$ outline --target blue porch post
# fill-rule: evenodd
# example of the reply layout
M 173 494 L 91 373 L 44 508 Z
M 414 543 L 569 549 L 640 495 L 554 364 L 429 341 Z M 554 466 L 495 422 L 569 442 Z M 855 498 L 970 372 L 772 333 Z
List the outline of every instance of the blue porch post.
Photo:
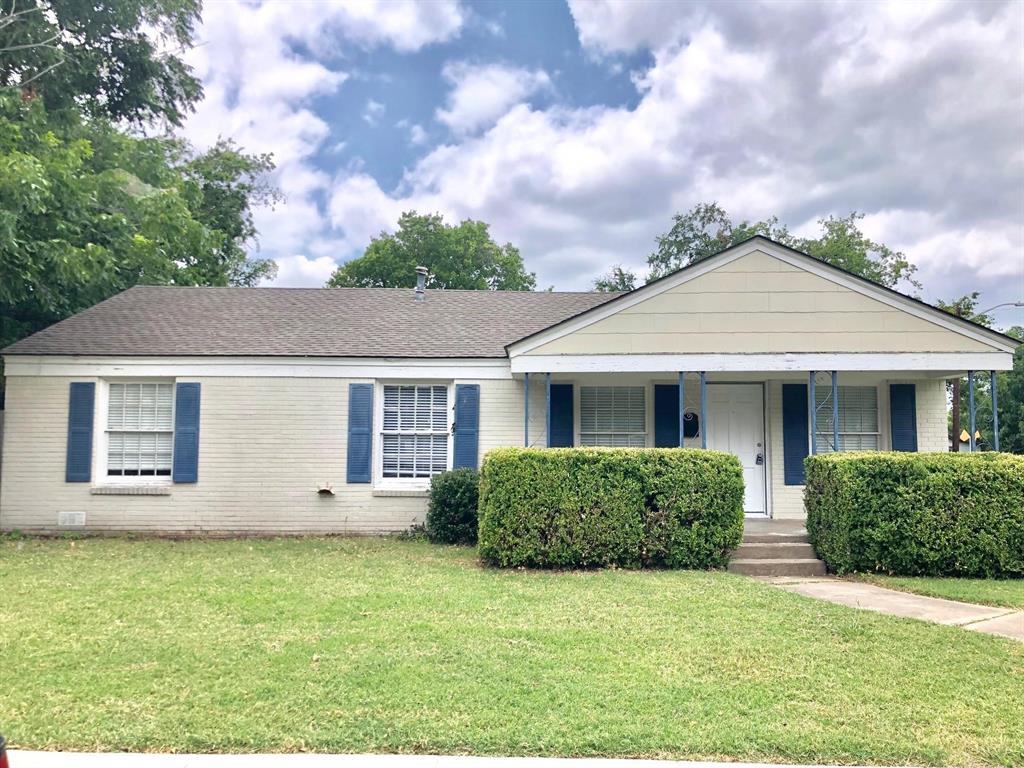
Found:
M 816 371 L 809 371 L 808 401 L 808 425 L 810 441 L 810 454 L 813 455 L 817 453 L 816 430 L 816 398 L 815 381 Z
M 838 372 L 833 370 L 831 375 L 832 391 L 832 405 L 833 427 L 833 452 L 840 452 L 839 439 L 839 416 L 838 393 Z
M 551 372 L 545 374 L 546 390 L 546 445 L 551 448 Z
M 990 373 L 991 398 L 992 404 L 993 438 L 992 442 L 994 450 L 998 452 L 1000 450 L 999 443 L 999 433 L 998 410 L 997 400 L 998 396 L 997 391 L 997 372 L 993 369 Z
M 974 370 L 969 370 L 968 375 L 969 420 L 969 446 L 970 452 L 975 452 L 976 448 L 976 441 L 975 437 L 976 429 L 975 381 L 974 380 Z
M 529 374 L 527 371 L 524 375 L 524 447 L 529 447 Z
M 707 449 L 707 408 L 706 385 L 706 371 L 700 371 L 700 422 L 701 448 Z
M 679 433 L 679 447 L 685 447 L 684 436 L 685 408 L 685 391 L 684 372 L 678 372 L 678 392 L 679 402 L 678 411 Z

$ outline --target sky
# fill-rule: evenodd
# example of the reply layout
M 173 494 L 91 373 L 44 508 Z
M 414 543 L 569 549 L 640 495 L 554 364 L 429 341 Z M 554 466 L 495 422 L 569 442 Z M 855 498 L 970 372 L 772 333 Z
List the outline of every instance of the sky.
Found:
M 981 306 L 1024 299 L 1024 2 L 712 2 L 399 0 L 237 2 L 207 0 L 189 61 L 203 81 L 206 95 L 182 130 L 199 148 L 229 136 L 250 152 L 272 152 L 285 202 L 257 212 L 260 254 L 279 263 L 275 286 L 321 286 L 338 264 L 360 255 L 375 234 L 393 229 L 401 211 L 440 212 L 452 223 L 468 217 L 489 222 L 495 240 L 516 244 L 541 287 L 587 291 L 595 277 L 617 263 L 643 274 L 656 237 L 670 229 L 673 214 L 715 200 L 737 220 L 776 216 L 798 234 L 815 234 L 819 218 L 862 211 L 867 235 L 905 253 L 918 268 L 924 300 L 949 299 L 977 289 Z M 1024 324 L 1024 310 L 1009 308 L 995 314 L 1000 325 Z

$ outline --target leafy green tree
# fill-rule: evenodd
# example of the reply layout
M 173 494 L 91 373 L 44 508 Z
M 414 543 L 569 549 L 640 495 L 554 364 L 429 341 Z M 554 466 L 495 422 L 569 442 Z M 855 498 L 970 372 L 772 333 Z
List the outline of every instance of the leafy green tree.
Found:
M 593 285 L 596 292 L 608 292 L 631 291 L 636 288 L 637 277 L 632 271 L 625 269 L 620 265 L 615 265 L 609 272 L 595 279 Z
M 26 98 L 40 97 L 51 115 L 68 110 L 142 125 L 158 119 L 177 126 L 202 94 L 201 84 L 179 55 L 192 44 L 193 30 L 200 16 L 200 0 L 110 0 L 103 2 L 85 2 L 81 0 L 7 0 L 0 16 L 0 86 L 18 87 Z
M 339 266 L 326 284 L 330 287 L 414 287 L 416 283 L 416 266 L 425 266 L 429 271 L 427 286 L 432 288 L 459 289 L 530 291 L 536 288 L 535 274 L 526 272 L 519 250 L 511 244 L 499 245 L 492 240 L 487 223 L 468 219 L 456 225 L 447 225 L 440 214 L 421 215 L 414 212 L 402 213 L 395 234 L 383 232 L 372 240 L 363 255 Z
M 667 234 L 658 237 L 656 250 L 648 258 L 651 280 L 708 257 L 755 235 L 762 235 L 887 287 L 894 287 L 903 281 L 916 289 L 922 286 L 912 277 L 917 268 L 901 253 L 873 241 L 861 232 L 858 223 L 864 216 L 855 212 L 846 217 L 830 217 L 819 220 L 820 233 L 817 237 L 805 238 L 796 237 L 775 217 L 756 222 L 744 221 L 735 224 L 725 210 L 715 202 L 698 204 L 688 211 L 674 216 L 673 225 Z
M 227 141 L 198 156 L 183 141 L 160 138 L 138 138 L 119 131 L 105 117 L 74 121 L 69 111 L 57 125 L 39 99 L 24 100 L 16 90 L 0 88 L 0 347 L 136 284 L 253 285 L 276 269 L 272 261 L 247 259 L 245 247 L 256 234 L 251 217 L 252 206 L 271 202 L 275 193 L 262 181 L 272 166 L 269 157 L 245 155 Z

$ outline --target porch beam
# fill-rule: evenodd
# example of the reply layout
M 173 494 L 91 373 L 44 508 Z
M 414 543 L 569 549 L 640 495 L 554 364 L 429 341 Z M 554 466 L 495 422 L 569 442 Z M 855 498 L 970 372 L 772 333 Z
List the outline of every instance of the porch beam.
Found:
M 685 408 L 685 372 L 678 372 L 678 396 L 679 400 L 678 409 L 678 417 L 679 437 L 678 441 L 679 447 L 685 447 L 684 436 Z
M 545 395 L 546 399 L 546 443 L 547 447 L 551 447 L 551 373 L 547 372 L 545 377 L 546 391 Z
M 930 353 L 905 352 L 901 353 L 765 353 L 635 354 L 513 355 L 510 360 L 511 373 L 642 373 L 651 374 L 684 371 L 749 372 L 805 372 L 809 370 L 862 372 L 877 371 L 916 371 L 946 373 L 969 370 L 1013 370 L 1013 354 L 1008 352 Z M 18 358 L 9 358 L 14 364 Z
M 993 438 L 992 442 L 994 450 L 998 452 L 1000 450 L 999 441 L 998 403 L 997 382 L 997 372 L 993 369 L 990 373 L 991 398 L 992 404 Z
M 969 369 L 968 376 L 969 421 L 969 450 L 973 453 L 976 449 L 976 438 L 975 440 L 976 427 L 975 381 L 974 371 Z
M 833 452 L 839 452 L 839 416 L 838 393 L 838 371 L 834 370 L 831 373 L 832 395 L 833 434 Z
M 702 449 L 707 449 L 707 408 L 706 385 L 706 371 L 700 371 L 700 423 L 701 445 Z
M 524 447 L 529 447 L 529 373 L 524 373 Z
M 808 421 L 810 454 L 814 456 L 817 452 L 816 429 L 816 384 L 815 380 L 816 372 L 812 370 L 809 372 L 808 395 Z

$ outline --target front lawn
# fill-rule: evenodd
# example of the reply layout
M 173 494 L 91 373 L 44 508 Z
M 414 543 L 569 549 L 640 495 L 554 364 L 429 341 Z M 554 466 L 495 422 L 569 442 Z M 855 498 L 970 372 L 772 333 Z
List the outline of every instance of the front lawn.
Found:
M 857 762 L 977 765 L 1023 763 L 1024 645 L 978 633 L 859 611 L 801 597 L 752 580 L 723 573 L 599 571 L 562 573 L 483 570 L 471 550 L 395 540 L 326 539 L 213 541 L 109 540 L 0 540 L 0 726 L 15 747 L 47 749 L 190 751 L 314 751 L 644 756 L 810 762 Z
M 928 577 L 896 577 L 872 574 L 866 574 L 856 577 L 888 588 L 934 597 L 986 605 L 1020 609 L 1024 609 L 1024 579 L 983 579 Z

